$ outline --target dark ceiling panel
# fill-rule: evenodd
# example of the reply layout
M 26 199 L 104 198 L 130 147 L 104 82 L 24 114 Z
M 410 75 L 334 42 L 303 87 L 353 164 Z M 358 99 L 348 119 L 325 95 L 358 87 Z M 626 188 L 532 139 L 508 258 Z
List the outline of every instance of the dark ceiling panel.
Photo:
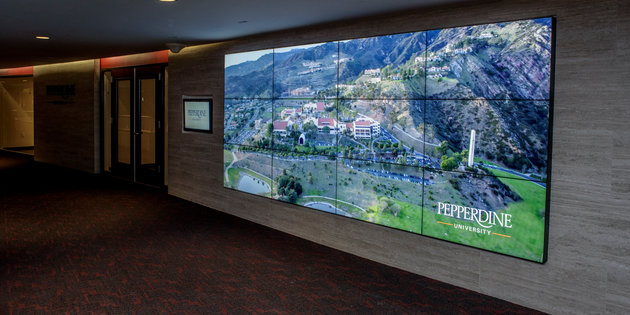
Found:
M 167 42 L 181 42 L 189 44 L 207 43 L 286 29 L 430 6 L 470 1 L 466 0 L 266 0 L 179 0 L 173 3 L 161 3 L 157 0 L 20 0 L 20 1 L 0 1 L 0 41 L 4 49 L 0 50 L 0 68 L 37 65 L 166 49 Z M 33 39 L 37 35 L 45 35 L 53 38 L 48 41 Z

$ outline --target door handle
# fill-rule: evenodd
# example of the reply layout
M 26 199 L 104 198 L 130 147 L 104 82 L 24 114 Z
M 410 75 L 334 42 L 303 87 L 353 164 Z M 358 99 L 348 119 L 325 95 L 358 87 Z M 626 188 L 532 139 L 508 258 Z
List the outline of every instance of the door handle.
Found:
M 143 133 L 141 132 L 135 132 L 135 135 L 140 135 Z

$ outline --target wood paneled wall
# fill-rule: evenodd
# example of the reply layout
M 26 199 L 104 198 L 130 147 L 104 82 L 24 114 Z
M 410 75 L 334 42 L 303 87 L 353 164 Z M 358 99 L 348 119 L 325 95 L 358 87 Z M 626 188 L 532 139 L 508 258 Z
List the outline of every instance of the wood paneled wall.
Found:
M 379 262 L 537 309 L 554 313 L 630 313 L 630 154 L 630 111 L 627 81 L 630 76 L 630 6 L 628 1 L 509 1 L 479 1 L 466 5 L 437 7 L 291 30 L 233 41 L 188 48 L 169 56 L 169 193 L 282 231 Z M 223 188 L 223 60 L 225 53 L 392 33 L 547 16 L 557 16 L 556 61 L 549 247 L 548 263 L 542 265 L 291 205 Z M 214 95 L 213 134 L 182 133 L 181 99 L 183 95 Z
M 34 98 L 35 160 L 43 162 L 93 173 L 100 172 L 100 128 L 99 65 L 98 60 L 88 60 L 76 62 L 38 66 L 34 67 Z M 74 86 L 74 95 L 47 95 L 47 86 Z

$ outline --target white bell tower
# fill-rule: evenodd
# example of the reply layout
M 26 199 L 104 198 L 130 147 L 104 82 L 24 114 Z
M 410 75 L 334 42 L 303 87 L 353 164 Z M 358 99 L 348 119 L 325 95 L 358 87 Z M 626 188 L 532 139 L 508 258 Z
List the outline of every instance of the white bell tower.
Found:
M 471 129 L 470 140 L 469 150 L 468 159 L 468 167 L 473 167 L 474 163 L 475 142 L 475 137 L 476 133 L 474 129 L 472 131 Z

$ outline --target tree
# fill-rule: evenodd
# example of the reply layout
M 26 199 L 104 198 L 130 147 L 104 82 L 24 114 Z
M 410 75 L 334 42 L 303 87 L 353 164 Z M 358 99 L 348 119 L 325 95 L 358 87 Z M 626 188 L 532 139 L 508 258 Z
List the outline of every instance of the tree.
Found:
M 330 129 L 331 131 L 330 127 L 326 126 L 325 125 L 322 129 L 322 132 L 325 134 L 330 134 Z
M 381 72 L 384 77 L 388 77 L 393 74 L 393 70 L 391 66 L 392 65 L 388 65 L 384 67 Z
M 296 143 L 297 143 L 300 136 L 300 133 L 298 131 L 294 130 L 290 132 L 289 137 Z M 295 126 L 294 124 L 293 126 Z
M 446 155 L 446 154 L 448 150 L 448 143 L 445 139 L 439 146 L 435 148 L 436 153 L 438 153 L 438 155 Z
M 442 155 L 441 159 L 440 168 L 446 171 L 451 171 L 457 168 L 457 167 L 459 163 L 456 158 L 455 156 L 451 157 L 447 157 L 446 155 Z
M 392 214 L 397 217 L 399 215 L 401 208 L 399 204 L 398 204 L 394 201 L 386 197 L 384 197 L 380 199 L 377 207 L 379 211 L 380 212 L 385 213 L 383 212 L 388 212 Z
M 270 122 L 267 126 L 267 128 L 266 133 L 265 133 L 267 137 L 270 137 L 273 131 L 273 124 L 271 123 Z
M 392 203 L 388 209 L 388 211 L 392 213 L 395 217 L 398 217 L 399 214 L 401 209 L 400 205 L 396 203 Z
M 315 134 L 316 134 L 318 130 L 316 125 L 313 123 L 309 121 L 303 125 L 303 129 L 306 134 L 311 138 L 313 138 Z
M 388 198 L 382 197 L 378 204 L 378 208 L 379 212 L 384 212 L 388 207 L 388 202 L 387 204 Z
M 459 154 L 460 156 L 460 162 L 465 162 L 463 161 L 467 162 L 468 160 L 468 155 L 469 151 L 468 150 L 464 150 Z
M 279 199 L 290 202 L 295 203 L 300 195 L 302 194 L 303 190 L 302 185 L 298 181 L 296 177 L 288 175 L 284 171 L 284 174 L 278 178 L 278 189 L 277 187 L 278 194 L 282 197 Z
M 298 195 L 296 191 L 294 190 L 289 190 L 289 193 L 287 195 L 287 201 L 291 203 L 296 203 L 297 199 L 298 199 Z

